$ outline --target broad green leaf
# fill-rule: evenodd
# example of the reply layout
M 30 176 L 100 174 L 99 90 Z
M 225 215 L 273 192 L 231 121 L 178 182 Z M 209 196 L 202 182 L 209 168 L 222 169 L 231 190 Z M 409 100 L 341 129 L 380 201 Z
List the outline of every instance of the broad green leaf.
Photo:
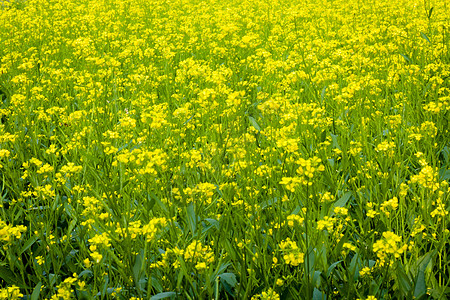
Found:
M 449 163 L 450 161 L 450 148 L 447 146 L 443 147 L 443 148 L 441 152 L 444 157 L 446 163 Z
M 321 272 L 319 271 L 314 271 L 314 273 L 312 279 L 312 285 L 315 287 L 320 287 L 321 283 Z
M 314 288 L 313 295 L 313 300 L 326 300 L 327 298 L 326 294 L 316 288 Z
M 356 282 L 358 280 L 359 276 L 359 267 L 358 269 L 359 261 L 359 255 L 357 252 L 352 259 L 350 263 L 349 270 L 350 274 L 353 276 L 353 280 Z
M 136 284 L 140 281 L 143 274 L 142 270 L 144 270 L 144 265 L 145 261 L 144 256 L 144 252 L 142 249 L 141 252 L 136 256 L 135 263 L 133 267 L 133 276 Z
M 42 283 L 40 280 L 39 282 L 34 289 L 31 295 L 30 300 L 38 300 L 39 298 L 40 293 L 41 289 Z
M 229 285 L 232 287 L 235 287 L 236 283 L 237 285 L 236 275 L 232 273 L 223 273 L 218 276 L 221 280 L 225 281 Z
M 261 131 L 261 129 L 259 125 L 256 121 L 252 116 L 248 116 L 248 118 L 251 124 L 257 131 Z
M 57 279 L 58 279 L 58 275 L 54 274 L 49 274 L 49 280 L 51 285 L 56 285 Z
M 215 272 L 217 274 L 221 274 L 230 264 L 231 263 L 222 263 L 217 269 Z M 214 277 L 213 280 L 214 282 Z M 219 277 L 218 275 L 217 277 Z
M 426 295 L 427 289 L 425 280 L 424 271 L 420 270 L 415 284 L 414 295 L 415 298 L 418 299 Z
M 399 287 L 401 293 L 405 296 L 409 293 L 412 287 L 411 285 L 411 281 L 407 274 L 406 273 L 402 265 L 400 264 L 398 264 L 396 270 L 396 274 Z
M 186 207 L 187 221 L 188 225 L 190 230 L 191 230 L 192 234 L 194 234 L 196 233 L 197 225 L 197 217 L 195 213 L 194 205 L 195 204 L 191 203 Z
M 20 251 L 19 256 L 29 249 L 38 239 L 38 236 L 33 235 L 30 239 L 27 240 Z
M 321 101 L 323 102 L 325 98 L 327 86 L 324 86 L 324 87 L 321 92 Z
M 216 219 L 207 218 L 204 220 L 208 222 L 212 225 L 217 229 L 221 228 L 220 227 L 220 225 L 219 221 L 215 220 Z
M 263 210 L 269 207 L 275 205 L 273 204 L 277 203 L 277 198 L 275 198 L 277 197 L 273 198 L 263 201 L 260 205 L 261 209 Z
M 332 139 L 332 147 L 335 148 L 342 150 L 341 149 L 341 148 L 338 142 L 338 135 L 337 135 L 330 133 L 330 135 Z
M 433 257 L 434 256 L 436 255 L 436 250 L 434 250 L 434 251 L 426 253 L 426 254 L 422 256 L 417 260 L 418 266 L 418 270 L 421 271 L 425 272 Z
M 332 158 L 331 158 L 327 159 L 327 160 L 332 168 L 334 167 L 335 163 L 334 159 Z
M 23 283 L 18 275 L 19 274 L 14 274 L 13 272 L 8 269 L 4 268 L 0 268 L 0 278 L 4 280 L 8 285 L 15 285 L 21 288 L 27 288 Z
M 343 261 L 341 260 L 338 261 L 333 263 L 332 262 L 331 266 L 328 267 L 327 273 L 327 277 L 330 277 L 331 273 L 333 273 L 334 269 L 336 269 L 336 267 Z
M 178 273 L 177 282 L 177 288 L 180 288 L 181 287 L 181 283 L 184 277 L 184 272 L 180 272 Z M 183 261 L 179 259 L 179 261 L 182 261 L 183 263 L 184 266 L 184 261 Z M 185 270 L 185 267 L 184 268 Z
M 308 252 L 309 252 L 309 276 L 312 277 L 311 273 L 313 273 L 315 262 L 315 250 L 310 248 Z M 306 257 L 305 259 L 305 264 L 306 262 Z
M 380 289 L 380 288 L 383 283 L 380 279 L 379 281 L 372 280 L 369 287 L 369 294 L 373 295 L 377 294 Z
M 81 271 L 78 276 L 78 278 L 80 278 L 86 275 L 86 276 L 91 277 L 93 276 L 93 272 L 91 270 L 87 269 L 82 271 Z
M 169 212 L 167 206 L 160 200 L 158 196 L 151 191 L 150 190 L 148 197 L 151 203 L 151 199 L 154 199 L 159 206 L 163 209 L 165 213 L 167 213 Z
M 441 179 L 442 180 L 449 180 L 450 178 L 450 169 L 444 168 L 442 168 L 439 172 L 439 176 Z
M 62 199 L 64 202 L 64 211 L 71 219 L 75 219 L 74 213 L 74 209 L 73 208 L 69 203 L 64 201 L 64 199 Z
M 174 292 L 161 292 L 163 293 L 159 293 L 155 295 L 150 298 L 152 300 L 156 300 L 168 298 L 175 297 L 176 295 L 176 293 Z
M 69 236 L 71 236 L 74 228 L 75 228 L 77 221 L 77 219 L 73 219 L 69 224 L 67 232 L 68 237 Z
M 346 191 L 343 196 L 333 204 L 333 207 L 344 207 L 352 195 L 352 192 L 350 191 Z

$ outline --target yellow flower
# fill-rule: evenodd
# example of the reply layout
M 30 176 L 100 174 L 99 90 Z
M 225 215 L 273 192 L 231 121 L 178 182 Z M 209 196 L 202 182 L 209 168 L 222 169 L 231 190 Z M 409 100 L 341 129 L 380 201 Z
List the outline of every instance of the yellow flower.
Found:
M 422 169 L 419 173 L 419 174 L 412 176 L 411 181 L 413 183 L 417 183 L 421 186 L 425 188 L 432 189 L 430 190 L 435 191 L 439 188 L 439 184 L 437 179 L 438 177 L 438 172 L 437 168 L 435 169 L 434 170 L 431 166 L 425 165 Z
M 268 290 L 263 292 L 259 295 L 254 296 L 250 299 L 253 300 L 258 300 L 256 299 L 265 300 L 280 300 L 280 298 L 279 294 L 274 291 L 273 289 L 269 288 Z
M 297 266 L 302 263 L 304 262 L 304 253 L 302 253 L 298 247 L 297 243 L 289 238 L 285 239 L 287 240 L 281 241 L 279 245 L 283 253 L 283 258 L 286 264 L 292 265 L 293 266 Z
M 370 275 L 371 269 L 369 267 L 365 267 L 361 269 L 360 272 L 359 271 L 361 277 L 364 277 Z
M 350 243 L 344 243 L 343 246 L 343 248 L 345 248 L 351 251 L 355 251 L 356 250 L 356 246 L 355 246 Z
M 335 224 L 336 219 L 332 217 L 325 216 L 323 220 L 319 220 L 317 223 L 317 230 L 325 230 L 325 229 L 330 232 L 333 230 L 334 222 Z
M 334 208 L 334 212 L 336 215 L 345 216 L 348 214 L 348 209 L 346 208 L 337 206 L 337 207 Z
M 60 170 L 60 173 L 65 174 L 71 174 L 78 173 L 82 170 L 82 166 L 78 166 L 71 162 L 70 162 L 66 164 L 68 165 L 63 166 Z
M 373 250 L 377 255 L 379 259 L 380 265 L 384 265 L 386 263 L 391 263 L 392 259 L 399 258 L 407 249 L 408 245 L 406 244 L 402 246 L 401 243 L 401 237 L 397 235 L 390 231 L 382 233 L 383 238 L 377 241 L 373 245 Z
M 43 257 L 42 256 L 38 256 L 34 259 L 36 259 L 37 264 L 41 265 L 44 264 L 45 261 Z
M 380 208 L 383 213 L 387 216 L 391 215 L 390 214 L 389 210 L 395 211 L 398 207 L 398 199 L 397 197 L 393 197 L 393 198 L 382 203 Z
M 20 288 L 16 286 L 12 285 L 14 286 L 2 288 L 0 290 L 0 299 L 11 300 L 15 300 L 22 299 L 22 298 L 24 295 L 20 292 Z
M 302 225 L 304 220 L 305 219 L 297 215 L 289 215 L 287 218 L 288 223 L 287 221 L 289 227 L 294 227 L 294 225 Z
M 96 251 L 95 251 L 91 253 L 91 256 L 96 263 L 100 263 L 103 257 L 101 254 Z

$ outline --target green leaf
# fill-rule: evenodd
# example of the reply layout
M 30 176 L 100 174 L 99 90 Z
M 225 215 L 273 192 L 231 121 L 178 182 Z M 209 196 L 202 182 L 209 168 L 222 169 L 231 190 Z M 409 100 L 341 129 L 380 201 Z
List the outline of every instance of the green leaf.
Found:
M 442 168 L 439 172 L 439 176 L 441 179 L 442 180 L 449 180 L 450 178 L 450 169 L 444 168 Z
M 90 277 L 89 278 L 93 276 L 93 272 L 91 270 L 87 269 L 82 271 L 81 271 L 79 275 L 77 276 L 80 278 L 82 278 L 84 276 Z
M 248 116 L 248 118 L 251 124 L 257 131 L 261 131 L 261 129 L 259 125 L 256 121 L 255 118 L 251 117 L 253 116 Z
M 423 90 L 422 95 L 423 96 L 425 96 L 430 89 L 431 89 L 432 85 L 432 84 L 430 81 L 425 87 Z
M 407 274 L 406 273 L 402 265 L 400 264 L 398 264 L 396 270 L 397 279 L 399 287 L 400 290 L 404 297 L 409 293 L 412 287 L 411 285 L 411 281 Z
M 108 291 L 109 277 L 107 276 L 103 277 L 105 278 L 103 286 L 103 288 L 100 293 L 99 291 L 97 295 L 102 297 L 99 297 L 103 299 L 104 299 L 107 294 L 111 294 Z
M 325 98 L 327 86 L 324 86 L 324 87 L 321 92 L 321 102 L 323 102 Z
M 32 237 L 26 241 L 19 253 L 19 256 L 25 252 L 27 250 L 38 240 L 38 236 L 34 236 Z
M 68 227 L 67 235 L 70 236 L 71 236 L 72 232 L 76 225 L 77 221 L 77 219 L 73 219 L 70 223 Z
M 42 283 L 40 280 L 39 282 L 34 289 L 31 295 L 30 300 L 38 300 L 39 298 L 40 293 L 41 289 Z
M 58 275 L 51 273 L 53 274 L 49 274 L 49 281 L 52 286 L 56 285 L 57 279 L 58 279 Z
M 327 160 L 332 168 L 334 168 L 335 162 L 333 158 L 331 158 L 327 159 Z
M 212 225 L 218 230 L 219 230 L 220 226 L 220 225 L 219 221 L 215 220 L 216 219 L 207 218 L 204 220 L 208 222 Z
M 263 210 L 274 205 L 276 202 L 277 204 L 277 199 L 276 197 L 274 198 L 269 199 L 265 201 L 264 201 L 260 204 L 261 210 Z
M 417 260 L 418 266 L 419 271 L 425 272 L 425 271 L 427 267 L 430 263 L 432 259 L 436 254 L 437 253 L 435 249 L 434 251 L 426 253 L 426 254 L 422 256 Z
M 297 205 L 293 211 L 292 210 L 291 214 L 296 215 L 301 211 L 302 207 L 299 205 Z
M 446 146 L 442 149 L 441 153 L 444 157 L 446 163 L 449 163 L 450 161 L 450 148 L 447 146 Z
M 358 253 L 356 253 L 352 259 L 350 263 L 349 269 L 350 275 L 352 275 L 355 282 L 358 280 L 359 276 L 359 270 L 358 266 L 360 262 Z
M 186 209 L 188 226 L 191 231 L 194 236 L 196 231 L 197 225 L 197 217 L 195 213 L 194 204 L 191 202 L 187 207 Z
M 326 300 L 327 298 L 326 294 L 322 292 L 316 288 L 314 288 L 313 295 L 313 300 Z
M 218 276 L 226 292 L 229 294 L 233 297 L 235 296 L 233 292 L 232 288 L 234 288 L 237 283 L 237 282 L 235 274 L 231 273 L 224 273 Z
M 338 135 L 333 134 L 331 133 L 330 135 L 332 139 L 332 147 L 335 148 L 342 150 L 341 149 L 341 148 L 338 142 Z
M 403 54 L 400 53 L 401 56 L 409 63 L 411 63 L 411 60 L 407 55 Z
M 336 207 L 344 207 L 352 195 L 352 192 L 350 191 L 346 191 L 343 196 L 333 204 L 333 208 Z
M 321 281 L 321 272 L 319 271 L 314 271 L 314 273 L 312 279 L 312 285 L 315 287 L 320 287 Z
M 424 38 L 428 43 L 432 44 L 428 37 L 424 34 L 426 33 L 420 32 L 422 38 Z
M 145 260 L 144 257 L 144 251 L 141 249 L 140 253 L 136 256 L 135 263 L 133 267 L 133 275 L 136 285 L 140 281 L 143 274 Z
M 150 300 L 155 300 L 169 298 L 177 296 L 175 292 L 161 292 L 163 293 L 159 293 L 153 296 L 151 296 Z
M 383 283 L 384 282 L 380 280 L 378 281 L 372 280 L 369 287 L 369 294 L 373 295 L 377 294 L 380 289 Z
M 72 206 L 67 202 L 64 202 L 64 211 L 71 219 L 75 219 L 74 214 L 74 210 Z M 63 201 L 65 200 L 63 199 L 62 199 Z
M 8 285 L 15 285 L 21 288 L 27 288 L 22 282 L 18 276 L 8 269 L 4 268 L 0 268 L 0 278 L 4 280 Z
M 149 197 L 148 199 L 149 201 L 147 203 L 147 207 L 145 208 L 146 210 L 151 211 L 153 208 L 156 202 L 156 201 L 153 197 Z
M 327 273 L 327 277 L 331 277 L 330 276 L 334 270 L 338 265 L 339 264 L 343 261 L 341 260 L 339 261 L 338 261 L 332 264 L 328 267 Z
M 312 277 L 311 274 L 312 273 L 313 273 L 315 262 L 315 252 L 314 250 L 310 248 L 308 252 L 309 253 L 308 256 L 309 264 L 308 268 L 309 276 Z M 306 264 L 306 260 L 305 258 L 305 262 Z
M 192 120 L 195 115 L 195 112 L 190 118 L 183 123 L 183 126 L 190 122 Z
M 167 213 L 169 212 L 167 206 L 160 200 L 158 196 L 151 191 L 150 191 L 148 195 L 148 199 L 150 202 L 151 204 L 152 199 L 157 202 L 159 206 L 163 209 L 165 213 Z
M 230 264 L 231 263 L 222 263 L 217 269 L 215 272 L 215 274 L 218 274 L 223 272 Z M 212 282 L 216 279 L 214 278 L 213 277 L 211 282 Z M 217 277 L 219 277 L 218 275 Z
M 218 276 L 221 280 L 227 282 L 228 285 L 232 287 L 235 287 L 236 283 L 237 285 L 236 275 L 232 273 L 223 273 Z
M 425 295 L 426 295 L 427 290 L 426 285 L 424 273 L 422 270 L 420 270 L 416 281 L 414 292 L 414 296 L 417 300 Z
M 434 8 L 435 7 L 431 7 L 428 13 L 428 18 L 430 19 L 432 15 Z

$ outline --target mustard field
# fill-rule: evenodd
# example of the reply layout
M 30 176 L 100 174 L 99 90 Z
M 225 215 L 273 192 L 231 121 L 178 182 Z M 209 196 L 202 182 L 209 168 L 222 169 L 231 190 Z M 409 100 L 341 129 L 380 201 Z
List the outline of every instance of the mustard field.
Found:
M 450 2 L 442 0 L 106 0 L 0 0 L 0 299 L 253 299 L 361 299 L 448 299 L 450 295 L 450 50 Z

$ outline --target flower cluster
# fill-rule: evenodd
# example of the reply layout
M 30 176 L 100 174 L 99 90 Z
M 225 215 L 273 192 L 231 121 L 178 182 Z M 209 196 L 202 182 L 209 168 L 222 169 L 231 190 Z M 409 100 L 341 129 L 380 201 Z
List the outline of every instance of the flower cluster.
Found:
M 388 232 L 383 232 L 382 236 L 383 238 L 376 241 L 373 245 L 373 250 L 377 255 L 378 259 L 378 263 L 382 266 L 386 264 L 389 265 L 393 264 L 394 260 L 400 258 L 403 253 L 407 250 L 408 247 L 407 243 L 402 245 L 402 241 L 401 237 L 397 235 L 390 231 L 386 231 Z
M 283 258 L 286 264 L 294 266 L 298 266 L 304 262 L 304 254 L 300 249 L 295 241 L 293 241 L 289 238 L 287 238 L 287 239 L 280 242 L 279 245 L 283 255 Z

